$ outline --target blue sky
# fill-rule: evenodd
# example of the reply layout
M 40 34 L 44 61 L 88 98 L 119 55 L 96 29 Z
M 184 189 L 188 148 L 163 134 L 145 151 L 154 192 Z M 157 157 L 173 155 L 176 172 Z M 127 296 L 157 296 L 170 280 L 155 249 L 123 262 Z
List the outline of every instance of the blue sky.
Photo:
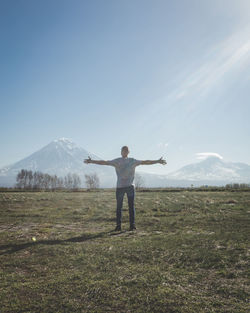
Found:
M 157 159 L 162 156 L 167 159 L 168 166 L 157 165 L 143 166 L 139 170 L 165 174 L 187 164 L 195 162 L 207 153 L 216 153 L 226 161 L 250 163 L 250 147 L 249 143 L 250 127 L 249 119 L 250 113 L 250 2 L 246 0 L 178 0 L 174 1 L 160 0 L 93 0 L 89 1 L 39 0 L 0 0 L 0 36 L 1 40 L 0 59 L 0 103 L 1 107 L 0 124 L 0 167 L 13 163 L 27 156 L 55 139 L 65 137 L 104 159 L 119 157 L 121 146 L 128 145 L 131 151 L 130 156 L 139 159 Z

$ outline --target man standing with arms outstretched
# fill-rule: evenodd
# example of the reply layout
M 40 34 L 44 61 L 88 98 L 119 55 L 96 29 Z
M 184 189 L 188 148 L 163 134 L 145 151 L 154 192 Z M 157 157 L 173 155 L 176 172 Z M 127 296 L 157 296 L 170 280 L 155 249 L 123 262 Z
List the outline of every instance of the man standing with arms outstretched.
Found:
M 131 231 L 136 229 L 135 222 L 135 209 L 134 205 L 135 191 L 135 187 L 133 183 L 135 172 L 135 167 L 139 165 L 146 165 L 157 164 L 157 163 L 165 165 L 167 162 L 161 158 L 158 160 L 138 160 L 133 158 L 129 158 L 128 155 L 130 151 L 126 145 L 121 148 L 121 155 L 123 156 L 109 161 L 99 160 L 93 160 L 89 157 L 83 161 L 86 163 L 90 163 L 102 165 L 110 165 L 115 167 L 116 172 L 117 176 L 116 193 L 117 206 L 116 211 L 116 225 L 115 231 L 121 231 L 122 208 L 124 195 L 126 192 L 128 200 L 129 211 L 130 229 Z

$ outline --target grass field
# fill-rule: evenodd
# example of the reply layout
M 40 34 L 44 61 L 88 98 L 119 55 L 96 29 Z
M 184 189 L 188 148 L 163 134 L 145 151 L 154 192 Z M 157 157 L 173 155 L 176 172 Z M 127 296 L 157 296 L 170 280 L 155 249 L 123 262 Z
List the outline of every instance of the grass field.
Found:
M 70 312 L 165 312 L 197 313 L 206 312 L 249 312 L 249 237 L 250 192 L 192 192 L 188 191 L 176 192 L 136 192 L 135 206 L 137 231 L 129 232 L 128 204 L 125 195 L 124 202 L 122 232 L 114 233 L 116 200 L 114 190 L 92 192 L 0 192 L 0 313 L 31 312 Z

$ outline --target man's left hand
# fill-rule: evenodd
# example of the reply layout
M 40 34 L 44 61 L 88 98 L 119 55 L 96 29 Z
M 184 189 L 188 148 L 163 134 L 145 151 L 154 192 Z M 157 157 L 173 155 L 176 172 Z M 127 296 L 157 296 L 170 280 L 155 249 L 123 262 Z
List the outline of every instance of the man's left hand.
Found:
M 159 163 L 164 165 L 167 164 L 166 160 L 162 159 L 164 158 L 162 156 L 158 161 Z

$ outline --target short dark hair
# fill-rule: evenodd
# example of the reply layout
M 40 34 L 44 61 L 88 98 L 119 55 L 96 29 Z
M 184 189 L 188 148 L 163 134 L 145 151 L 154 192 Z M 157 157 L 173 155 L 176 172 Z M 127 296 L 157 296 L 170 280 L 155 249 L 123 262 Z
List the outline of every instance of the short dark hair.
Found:
M 124 146 L 120 149 L 122 150 L 126 150 L 124 149 L 129 150 L 128 146 Z

